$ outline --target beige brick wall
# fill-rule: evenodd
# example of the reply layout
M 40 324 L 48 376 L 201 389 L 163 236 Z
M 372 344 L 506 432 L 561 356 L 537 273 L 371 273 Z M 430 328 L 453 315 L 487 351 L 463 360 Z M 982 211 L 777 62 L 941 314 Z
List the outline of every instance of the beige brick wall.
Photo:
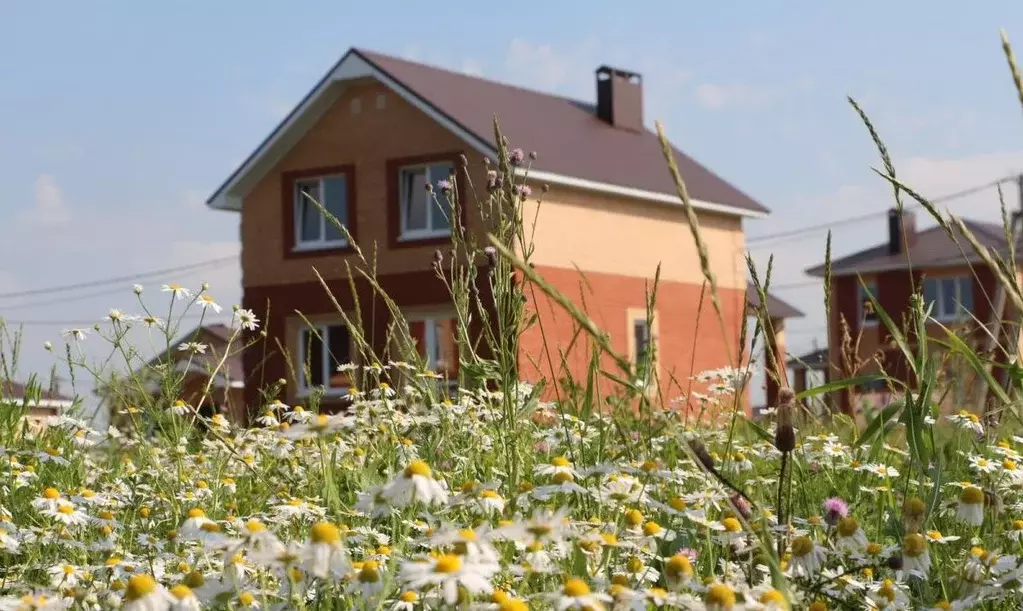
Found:
M 470 166 L 483 176 L 482 158 L 458 138 L 377 82 L 353 84 L 325 114 L 244 199 L 241 225 L 243 286 L 259 286 L 313 281 L 313 266 L 326 278 L 345 277 L 344 260 L 355 255 L 306 256 L 290 259 L 284 258 L 281 172 L 350 164 L 355 166 L 357 242 L 369 258 L 375 243 L 378 247 L 378 271 L 383 274 L 429 269 L 436 245 L 395 249 L 388 249 L 387 198 L 387 161 L 391 159 L 462 151 L 469 156 Z M 470 231 L 480 231 L 481 219 L 470 211 L 466 223 Z M 384 96 L 383 109 L 378 108 L 377 96 Z M 359 112 L 353 110 L 353 100 L 358 100 Z

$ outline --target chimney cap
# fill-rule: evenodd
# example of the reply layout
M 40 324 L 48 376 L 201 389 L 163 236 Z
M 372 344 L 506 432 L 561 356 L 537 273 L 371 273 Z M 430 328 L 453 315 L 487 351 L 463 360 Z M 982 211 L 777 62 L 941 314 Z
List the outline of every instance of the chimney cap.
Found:
M 632 82 L 641 83 L 642 79 L 642 75 L 640 73 L 613 67 L 606 64 L 599 66 L 596 70 L 596 74 L 598 78 L 616 76 L 624 78 Z

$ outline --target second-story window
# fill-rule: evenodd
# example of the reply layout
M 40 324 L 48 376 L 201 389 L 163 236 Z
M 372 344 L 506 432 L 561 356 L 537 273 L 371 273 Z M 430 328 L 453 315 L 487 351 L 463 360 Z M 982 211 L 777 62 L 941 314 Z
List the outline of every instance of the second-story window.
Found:
M 300 178 L 295 180 L 293 190 L 295 222 L 295 249 L 312 249 L 344 247 L 348 244 L 344 235 L 338 227 L 321 212 L 312 200 L 318 202 L 345 227 L 349 226 L 349 177 L 343 173 L 325 176 Z
M 972 280 L 971 276 L 961 276 L 957 277 L 937 278 L 925 278 L 923 285 L 923 294 L 925 305 L 931 307 L 931 316 L 940 320 L 958 320 L 970 318 L 973 307 Z
M 410 240 L 450 235 L 451 204 L 448 197 L 448 184 L 452 179 L 453 167 L 452 163 L 433 163 L 401 167 L 399 174 L 400 187 L 399 191 L 400 237 Z M 427 190 L 427 185 L 432 185 L 432 192 Z

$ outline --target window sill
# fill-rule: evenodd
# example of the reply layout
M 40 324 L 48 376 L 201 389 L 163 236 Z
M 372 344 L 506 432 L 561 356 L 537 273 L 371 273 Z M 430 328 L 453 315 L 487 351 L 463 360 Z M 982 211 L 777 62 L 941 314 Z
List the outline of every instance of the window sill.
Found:
M 448 229 L 444 231 L 427 231 L 405 232 L 398 236 L 397 241 L 400 243 L 411 243 L 429 241 L 435 241 L 441 239 L 447 239 L 451 237 L 451 233 Z
M 349 244 L 346 240 L 339 240 L 341 241 L 325 242 L 310 242 L 297 244 L 292 247 L 291 252 L 296 253 L 314 252 L 328 250 L 336 250 L 348 248 Z

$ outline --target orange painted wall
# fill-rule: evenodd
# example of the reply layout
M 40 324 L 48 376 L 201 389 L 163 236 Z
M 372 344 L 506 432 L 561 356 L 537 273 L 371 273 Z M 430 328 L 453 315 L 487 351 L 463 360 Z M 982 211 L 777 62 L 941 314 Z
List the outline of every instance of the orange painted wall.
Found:
M 723 333 L 708 296 L 698 317 L 702 285 L 663 280 L 659 286 L 655 315 L 657 327 L 654 341 L 657 347 L 660 390 L 665 400 L 671 400 L 687 389 L 690 375 L 736 363 L 743 318 L 744 290 L 719 289 L 726 327 Z M 625 356 L 629 347 L 629 310 L 645 310 L 647 287 L 653 279 L 584 271 L 584 276 L 574 269 L 537 266 L 536 271 L 556 288 L 585 310 L 599 328 L 609 333 L 612 349 Z M 521 337 L 520 361 L 523 378 L 532 379 L 542 376 L 549 380 L 563 377 L 567 371 L 583 386 L 591 355 L 592 342 L 587 335 L 581 333 L 574 346 L 569 346 L 576 329 L 575 320 L 536 288 L 530 296 L 529 309 L 538 313 L 538 322 Z M 606 357 L 602 365 L 609 371 L 617 373 L 614 363 Z M 604 394 L 613 390 L 614 382 L 604 380 Z M 559 347 L 567 351 L 563 368 Z

